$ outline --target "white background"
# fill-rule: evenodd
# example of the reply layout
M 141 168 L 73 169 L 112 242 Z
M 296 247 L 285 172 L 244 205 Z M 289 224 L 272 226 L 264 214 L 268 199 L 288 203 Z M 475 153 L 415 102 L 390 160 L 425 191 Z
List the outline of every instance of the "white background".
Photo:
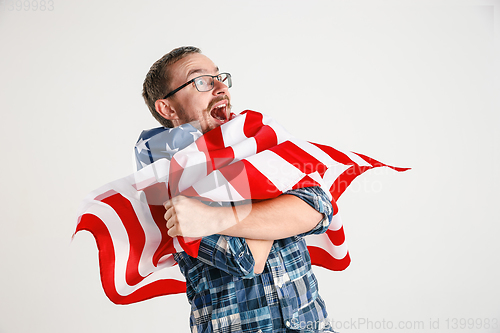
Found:
M 274 116 L 291 132 L 304 139 L 366 154 L 389 164 L 413 168 L 404 173 L 376 169 L 359 177 L 339 201 L 352 260 L 351 266 L 341 273 L 316 268 L 321 293 L 340 332 L 386 332 L 383 327 L 405 325 L 400 331 L 500 332 L 478 326 L 500 316 L 499 221 L 499 61 L 499 1 L 157 1 L 45 1 L 45 11 L 41 10 L 42 1 L 22 2 L 23 8 L 4 0 L 0 6 L 0 133 L 2 142 L 0 233 L 0 332 L 188 332 L 189 305 L 184 295 L 163 297 L 128 306 L 115 306 L 105 296 L 100 285 L 96 245 L 90 233 L 79 233 L 71 243 L 79 204 L 90 190 L 133 172 L 132 148 L 141 130 L 158 126 L 141 98 L 142 81 L 152 63 L 176 46 L 197 45 L 222 69 L 233 74 L 233 111 L 252 109 Z M 459 318 L 477 320 L 472 328 L 460 331 Z

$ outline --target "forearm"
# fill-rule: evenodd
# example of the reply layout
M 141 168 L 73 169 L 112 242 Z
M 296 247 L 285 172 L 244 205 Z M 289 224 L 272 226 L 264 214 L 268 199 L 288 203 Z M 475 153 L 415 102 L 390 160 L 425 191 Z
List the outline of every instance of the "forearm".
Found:
M 273 241 L 269 240 L 263 240 L 245 239 L 246 242 L 251 252 L 255 262 L 254 267 L 254 273 L 259 275 L 263 271 L 273 243 Z
M 234 222 L 232 226 L 220 232 L 220 234 L 251 239 L 266 240 L 275 240 L 289 237 L 304 233 L 314 228 L 323 217 L 323 215 L 298 197 L 291 195 L 282 195 L 274 199 L 261 201 L 250 205 L 234 206 L 235 213 L 233 216 Z M 229 217 L 229 214 L 224 215 Z
M 272 199 L 229 207 L 214 207 L 208 206 L 195 199 L 178 196 L 165 203 L 166 212 L 164 217 L 167 222 L 168 233 L 170 237 L 182 236 L 193 237 L 204 237 L 209 235 L 218 234 L 249 239 L 274 240 L 286 238 L 311 232 L 317 233 L 320 229 L 325 230 L 330 222 L 332 213 L 332 205 L 324 192 L 320 188 L 313 187 L 301 189 L 292 190 L 285 194 Z M 322 228 L 316 230 L 321 220 L 323 220 Z

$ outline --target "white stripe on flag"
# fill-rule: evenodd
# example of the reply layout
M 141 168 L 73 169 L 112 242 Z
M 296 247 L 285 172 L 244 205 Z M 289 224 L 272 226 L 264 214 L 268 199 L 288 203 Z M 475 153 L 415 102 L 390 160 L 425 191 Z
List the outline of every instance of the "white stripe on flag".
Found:
M 135 184 L 135 189 L 139 190 L 143 189 L 152 184 L 158 182 L 166 182 L 168 179 L 170 167 L 170 161 L 167 159 L 160 159 L 155 162 L 149 165 L 131 175 L 127 176 L 126 178 L 131 184 Z
M 98 217 L 103 221 L 106 221 L 106 225 L 112 240 L 113 240 L 113 244 L 115 256 L 115 284 L 118 294 L 125 296 L 131 293 L 136 288 L 130 288 L 125 280 L 125 273 L 129 251 L 129 238 L 124 226 L 115 211 L 109 206 L 96 200 L 87 210 L 87 212 Z
M 360 166 L 365 166 L 372 167 L 372 165 L 353 152 L 336 149 L 338 150 L 346 155 L 355 163 Z
M 325 165 L 329 167 L 331 165 L 341 164 L 335 160 L 318 147 L 314 145 L 309 142 L 295 138 L 293 138 L 289 140 L 289 141 L 299 147 L 313 157 L 324 164 Z
M 256 155 L 250 157 L 246 159 L 249 162 L 266 177 L 282 192 L 289 190 L 306 175 L 300 170 L 275 153 L 269 150 L 265 150 Z
M 215 170 L 209 175 L 197 183 L 193 185 L 193 188 L 200 196 L 208 198 L 214 201 L 222 201 L 227 202 L 234 201 L 234 202 L 243 200 L 245 199 L 227 180 L 221 173 L 219 170 Z M 247 188 L 240 190 L 245 190 L 249 193 L 250 192 L 249 187 L 249 182 L 245 182 L 248 186 Z M 240 182 L 240 186 L 244 183 Z
M 137 173 L 112 182 L 100 188 L 100 191 L 108 194 L 97 196 L 98 200 L 93 200 L 89 198 L 85 199 L 86 206 L 79 215 L 85 212 L 91 212 L 91 207 L 96 205 L 106 207 L 106 212 L 111 215 L 102 215 L 101 220 L 105 221 L 109 230 L 107 217 L 119 219 L 119 217 L 113 208 L 106 204 L 101 202 L 112 195 L 119 194 L 130 203 L 139 222 L 145 234 L 145 241 L 146 247 L 141 254 L 138 270 L 142 276 L 146 276 L 158 268 L 153 265 L 152 258 L 157 248 L 161 241 L 161 233 L 156 224 L 152 216 L 148 204 L 155 204 L 152 197 L 147 203 L 146 197 L 143 191 L 137 191 L 134 186 L 133 180 L 138 179 L 143 185 L 151 181 L 145 181 L 151 174 L 153 170 L 149 165 L 147 170 L 143 168 Z M 122 222 L 115 221 L 115 229 L 118 235 L 123 235 L 122 230 L 126 235 L 126 230 Z M 157 198 L 162 202 L 165 198 Z M 159 166 L 166 165 L 163 161 Z M 139 178 L 133 176 L 139 174 Z M 154 177 L 149 179 L 154 181 Z M 89 197 L 94 194 L 90 193 Z
M 179 243 L 178 239 L 179 238 L 175 237 L 173 239 L 172 237 L 173 243 L 173 245 L 177 253 L 178 251 L 179 253 L 184 251 L 184 250 Z
M 139 201 L 132 198 L 126 198 L 131 204 L 134 210 L 134 212 L 140 223 L 142 229 L 145 235 L 145 245 L 139 263 L 139 272 L 142 276 L 146 276 L 161 267 L 165 266 L 165 262 L 162 265 L 158 264 L 158 268 L 154 266 L 152 259 L 162 239 L 162 234 L 152 216 L 148 205 L 145 199 Z
M 324 180 L 316 170 L 315 172 L 308 174 L 309 177 L 318 183 L 327 196 L 330 201 L 332 200 L 332 196 L 329 190 L 331 186 L 331 185 L 328 186 L 325 182 Z
M 158 268 L 139 283 L 133 286 L 128 285 L 125 279 L 127 263 L 129 254 L 129 238 L 125 228 L 115 211 L 109 205 L 96 201 L 87 209 L 87 213 L 94 215 L 101 219 L 106 221 L 106 225 L 113 242 L 115 257 L 115 284 L 117 293 L 122 296 L 126 296 L 138 289 L 157 280 L 166 279 L 173 279 L 186 281 L 177 266 L 167 267 L 164 263 L 160 269 Z
M 254 137 L 251 137 L 238 143 L 235 143 L 232 147 L 234 155 L 234 159 L 231 163 L 244 159 L 248 157 L 256 154 L 257 149 L 257 145 Z
M 338 246 L 334 245 L 330 240 L 326 234 L 315 234 L 313 235 L 309 235 L 305 238 L 307 246 L 317 247 L 322 249 L 326 251 L 334 258 L 338 260 L 342 259 L 346 256 L 348 251 L 345 242 Z
M 225 147 L 232 146 L 247 139 L 244 133 L 244 125 L 246 117 L 246 113 L 233 119 L 229 122 L 220 126 L 224 142 Z
M 288 140 L 293 136 L 283 127 L 275 120 L 269 116 L 263 115 L 263 118 L 262 123 L 271 127 L 274 131 L 277 137 L 277 144 L 279 144 Z
M 330 188 L 340 175 L 348 169 L 352 167 L 352 166 L 339 163 L 335 165 L 330 166 L 323 176 L 323 179 L 326 185 Z
M 344 225 L 342 224 L 342 220 L 339 213 L 333 215 L 332 220 L 330 224 L 328 229 L 334 231 L 336 231 L 343 227 L 342 226 Z
M 178 185 L 179 193 L 190 187 L 194 183 L 206 176 L 207 174 L 206 155 L 202 152 L 198 150 L 195 142 L 180 152 L 176 153 L 173 158 L 176 160 L 183 169 Z

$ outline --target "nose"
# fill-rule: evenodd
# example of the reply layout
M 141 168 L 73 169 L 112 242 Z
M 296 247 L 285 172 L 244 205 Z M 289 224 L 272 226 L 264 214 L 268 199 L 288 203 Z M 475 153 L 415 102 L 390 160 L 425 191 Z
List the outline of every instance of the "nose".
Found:
M 228 95 L 228 86 L 222 82 L 216 79 L 214 79 L 214 87 L 212 91 L 213 95 L 217 96 L 218 95 Z

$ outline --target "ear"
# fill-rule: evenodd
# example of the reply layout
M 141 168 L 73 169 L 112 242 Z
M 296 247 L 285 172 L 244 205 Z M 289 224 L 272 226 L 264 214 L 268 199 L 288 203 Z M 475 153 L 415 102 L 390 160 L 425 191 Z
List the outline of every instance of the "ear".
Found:
M 174 120 L 179 119 L 179 118 L 175 109 L 170 102 L 165 99 L 160 99 L 155 101 L 155 108 L 158 113 L 163 117 L 169 120 Z

